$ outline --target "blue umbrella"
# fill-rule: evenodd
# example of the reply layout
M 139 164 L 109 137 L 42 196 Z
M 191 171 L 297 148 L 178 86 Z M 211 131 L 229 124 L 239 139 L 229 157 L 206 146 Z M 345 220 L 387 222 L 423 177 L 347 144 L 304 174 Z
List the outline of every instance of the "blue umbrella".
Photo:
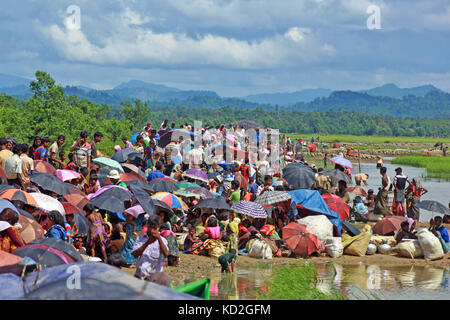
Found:
M 13 210 L 19 214 L 21 214 L 20 213 L 16 207 L 9 201 L 5 199 L 0 198 L 0 211 L 1 213 L 4 209 L 9 208 Z

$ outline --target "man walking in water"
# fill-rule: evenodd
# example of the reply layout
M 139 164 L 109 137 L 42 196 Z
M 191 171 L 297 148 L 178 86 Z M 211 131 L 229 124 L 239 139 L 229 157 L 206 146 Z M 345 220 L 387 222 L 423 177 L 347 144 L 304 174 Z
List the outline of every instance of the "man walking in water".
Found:
M 395 168 L 396 174 L 395 178 L 394 176 L 393 185 L 395 189 L 394 196 L 394 198 L 396 211 L 395 215 L 405 216 L 406 211 L 405 204 L 405 198 L 406 182 L 407 184 L 407 181 L 410 186 L 411 184 L 407 176 L 403 175 L 402 170 L 400 167 L 396 169 Z

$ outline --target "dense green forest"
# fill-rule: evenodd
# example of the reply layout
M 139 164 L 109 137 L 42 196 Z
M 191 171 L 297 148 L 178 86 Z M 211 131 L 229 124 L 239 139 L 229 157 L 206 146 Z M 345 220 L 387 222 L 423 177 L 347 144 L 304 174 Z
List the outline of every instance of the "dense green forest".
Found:
M 0 136 L 13 136 L 20 141 L 30 143 L 32 135 L 48 136 L 53 142 L 59 134 L 66 134 L 68 144 L 73 142 L 83 130 L 89 132 L 91 139 L 96 130 L 104 133 L 104 141 L 99 145 L 100 150 L 112 150 L 113 145 L 119 143 L 122 136 L 130 136 L 132 131 L 140 129 L 150 120 L 156 128 L 165 119 L 180 125 L 184 123 L 191 123 L 195 120 L 201 120 L 204 125 L 219 125 L 223 123 L 232 123 L 238 120 L 247 119 L 255 121 L 269 127 L 276 128 L 285 133 L 305 133 L 404 136 L 431 136 L 450 137 L 450 119 L 395 118 L 387 115 L 372 115 L 367 113 L 334 111 L 306 112 L 301 110 L 252 108 L 235 108 L 224 106 L 215 109 L 207 108 L 193 108 L 189 106 L 177 106 L 170 108 L 166 105 L 144 103 L 138 100 L 121 103 L 120 107 L 111 108 L 108 104 L 97 104 L 85 99 L 81 100 L 78 96 L 66 96 L 64 87 L 57 85 L 50 75 L 42 71 L 36 71 L 36 79 L 30 83 L 32 95 L 28 100 L 22 101 L 5 94 L 0 94 Z

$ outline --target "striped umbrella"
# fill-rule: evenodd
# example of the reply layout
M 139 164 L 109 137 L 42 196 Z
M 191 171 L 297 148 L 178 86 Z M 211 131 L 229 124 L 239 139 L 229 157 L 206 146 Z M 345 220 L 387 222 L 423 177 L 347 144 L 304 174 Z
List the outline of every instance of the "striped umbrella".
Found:
M 193 169 L 188 169 L 188 170 L 184 172 L 183 176 L 196 180 L 199 180 L 204 182 L 208 182 L 208 177 L 206 173 L 200 169 L 192 168 Z
M 262 195 L 258 196 L 254 202 L 255 202 L 263 206 L 277 203 L 286 201 L 291 199 L 291 197 L 289 193 L 284 191 L 267 191 L 262 194 Z
M 267 213 L 262 205 L 254 202 L 242 200 L 232 205 L 231 209 L 236 211 L 242 214 L 255 218 L 265 218 L 267 217 Z
M 37 202 L 34 198 L 30 196 L 30 194 L 24 191 L 17 189 L 9 189 L 0 193 L 0 198 L 5 199 L 12 201 L 20 201 L 26 204 L 30 205 L 37 206 Z
M 185 211 L 187 211 L 189 208 L 180 198 L 170 193 L 164 192 L 159 192 L 154 195 L 150 197 L 153 199 L 156 199 L 161 201 L 165 203 L 170 207 L 173 209 L 177 209 Z
M 346 168 L 353 169 L 352 162 L 347 159 L 343 157 L 334 157 L 330 159 L 330 161 L 336 164 L 338 164 Z

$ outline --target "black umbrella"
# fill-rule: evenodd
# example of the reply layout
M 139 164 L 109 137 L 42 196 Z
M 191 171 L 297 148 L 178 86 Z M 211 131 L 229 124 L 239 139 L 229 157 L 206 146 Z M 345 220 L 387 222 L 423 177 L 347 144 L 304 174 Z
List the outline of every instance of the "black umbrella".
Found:
M 325 176 L 331 177 L 330 178 L 333 186 L 337 186 L 339 181 L 342 180 L 343 180 L 348 184 L 350 184 L 352 182 L 350 178 L 347 174 L 342 171 L 338 169 L 333 169 L 329 170 L 325 170 L 321 173 Z
M 133 172 L 138 174 L 146 180 L 147 180 L 147 177 L 143 171 L 136 166 L 132 164 L 127 163 L 123 163 L 122 166 L 124 170 L 124 171 L 128 173 Z
M 95 199 L 95 198 L 102 197 L 117 198 L 117 199 L 122 201 L 131 200 L 132 194 L 127 190 L 120 187 L 112 187 L 104 191 L 96 197 L 92 199 L 91 200 Z
M 156 199 L 152 199 L 153 203 L 154 203 L 155 207 L 157 213 L 165 211 L 169 212 L 170 214 L 174 214 L 174 213 L 171 207 L 165 203 L 161 201 Z
M 360 234 L 361 232 L 358 228 L 349 222 L 348 221 L 344 221 L 342 222 L 342 226 L 351 236 L 355 236 Z
M 311 168 L 307 165 L 302 163 L 289 163 L 283 170 L 283 177 L 288 183 L 290 189 L 310 189 L 315 182 L 315 174 Z
M 211 199 L 204 199 L 202 200 L 196 205 L 194 207 L 204 208 L 219 209 L 223 209 L 228 210 L 232 207 L 227 203 L 226 198 L 222 196 L 219 196 Z
M 125 210 L 124 201 L 126 200 L 122 200 L 118 198 L 105 195 L 101 194 L 91 200 L 91 204 L 95 207 L 99 208 L 100 209 L 112 212 L 122 212 Z
M 74 220 L 78 227 L 78 234 L 84 236 L 88 234 L 89 227 L 89 223 L 86 218 L 84 214 L 81 212 L 76 212 L 78 213 L 74 213 Z
M 175 181 L 173 182 L 160 178 L 156 178 L 158 179 L 154 179 L 148 183 L 151 192 L 167 192 L 172 193 L 176 190 L 178 190 L 178 186 L 175 183 Z
M 39 263 L 44 268 L 65 264 L 73 263 L 73 259 L 65 253 L 57 249 L 41 244 L 28 244 L 18 248 L 14 252 L 14 254 L 23 258 L 28 257 Z
M 30 178 L 31 182 L 35 183 L 41 187 L 43 189 L 47 191 L 53 192 L 59 195 L 65 194 L 69 194 L 68 187 L 64 183 L 64 182 L 55 176 L 47 173 L 37 173 L 30 174 Z
M 19 214 L 24 216 L 30 219 L 35 220 L 36 220 L 34 216 L 28 212 L 22 209 L 18 208 L 17 211 L 18 209 Z
M 145 190 L 149 192 L 152 192 L 152 190 L 149 184 L 140 180 L 130 180 L 132 181 L 127 181 L 125 182 L 126 184 L 129 188 L 133 187 L 137 187 Z
M 83 261 L 83 260 L 80 254 L 76 251 L 74 247 L 68 243 L 62 240 L 54 238 L 40 238 L 32 241 L 28 244 L 40 244 L 59 250 L 63 252 L 69 256 L 77 262 Z
M 207 174 L 208 178 L 209 179 L 213 179 L 218 176 L 221 176 L 222 174 L 223 173 L 217 171 L 215 172 L 209 173 Z
M 108 166 L 104 166 L 97 171 L 97 175 L 98 179 L 99 182 L 102 187 L 106 185 L 112 184 L 110 180 L 107 177 L 109 174 L 111 170 L 118 170 L 116 169 Z
M 0 192 L 10 189 L 15 189 L 15 187 L 11 185 L 5 184 L 0 184 Z
M 110 158 L 120 163 L 125 162 L 128 160 L 129 155 L 133 153 L 138 153 L 133 149 L 129 148 L 125 148 L 116 152 L 116 153 Z
M 441 214 L 450 214 L 450 210 L 445 206 L 439 202 L 438 201 L 428 200 L 423 200 L 416 204 L 416 206 L 422 209 L 433 212 Z
M 160 138 L 157 143 L 159 147 L 164 148 L 172 141 L 172 136 L 175 140 L 176 139 L 182 136 L 185 141 L 189 140 L 194 141 L 194 136 L 196 135 L 195 133 L 180 129 L 169 129 L 171 130 L 161 131 L 159 132 L 160 136 Z
M 154 206 L 153 200 L 146 191 L 138 187 L 132 186 L 130 187 L 132 191 L 134 196 L 139 203 L 146 212 L 150 215 L 152 215 L 156 213 L 155 204 Z
M 200 195 L 203 199 L 214 198 L 217 196 L 208 190 L 202 187 L 190 187 L 185 189 L 186 191 L 191 192 L 195 194 Z

